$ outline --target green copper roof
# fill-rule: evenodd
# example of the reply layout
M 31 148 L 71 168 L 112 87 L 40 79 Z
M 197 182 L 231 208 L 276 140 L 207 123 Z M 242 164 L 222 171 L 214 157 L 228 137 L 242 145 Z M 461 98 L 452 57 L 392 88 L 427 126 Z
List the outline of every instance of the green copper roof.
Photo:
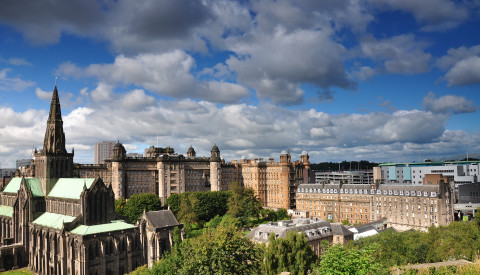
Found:
M 25 178 L 25 181 L 27 186 L 31 191 L 33 196 L 36 197 L 44 196 L 44 194 L 40 180 L 36 178 Z M 17 193 L 20 188 L 20 186 L 22 179 L 17 177 L 18 178 L 13 178 L 5 188 L 2 192 L 9 193 Z
M 135 228 L 136 226 L 125 222 L 125 221 L 121 220 L 119 221 L 112 221 L 111 223 L 95 225 L 90 226 L 82 225 L 79 226 L 71 231 L 71 233 L 81 235 L 88 235 L 101 233 L 115 231 L 128 229 Z
M 4 216 L 11 217 L 13 216 L 13 207 L 7 206 L 2 206 L 4 205 L 0 206 L 0 216 Z
M 72 199 L 80 199 L 80 196 L 83 190 L 85 184 L 88 190 L 92 185 L 96 178 L 60 178 L 52 189 L 48 195 L 48 197 L 54 197 Z
M 34 219 L 33 224 L 41 225 L 44 226 L 57 229 L 61 229 L 64 223 L 68 222 L 72 222 L 75 218 L 76 217 L 47 212 L 45 212 L 35 220 Z

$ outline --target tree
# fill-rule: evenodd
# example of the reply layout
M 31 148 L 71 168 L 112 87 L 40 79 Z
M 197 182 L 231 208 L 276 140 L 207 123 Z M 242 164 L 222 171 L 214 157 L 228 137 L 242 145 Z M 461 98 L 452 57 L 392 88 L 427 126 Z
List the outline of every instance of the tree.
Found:
M 131 196 L 125 204 L 124 209 L 124 213 L 131 223 L 135 223 L 141 216 L 144 211 L 155 211 L 161 209 L 161 202 L 158 196 L 154 194 L 148 193 L 144 193 L 140 194 L 136 194 Z
M 183 223 L 190 224 L 194 224 L 198 223 L 198 218 L 194 210 L 195 205 L 198 203 L 198 199 L 191 193 L 190 193 L 186 195 L 181 199 L 180 208 L 178 212 L 178 219 Z
M 124 217 L 125 215 L 124 210 L 126 202 L 127 201 L 123 198 L 119 198 L 121 199 L 115 200 L 115 211 L 119 216 Z
M 228 201 L 228 209 L 227 213 L 235 217 L 258 217 L 259 213 L 262 208 L 261 206 L 261 202 L 255 197 L 253 189 L 249 188 L 244 188 L 235 182 L 230 185 L 231 195 Z
M 480 229 L 480 207 L 477 207 L 476 212 L 474 214 L 474 222 Z
M 233 227 L 220 227 L 216 230 L 206 230 L 201 237 L 193 239 L 188 239 L 178 246 L 178 249 L 172 249 L 172 253 L 167 254 L 153 266 L 152 273 L 157 274 L 242 274 L 257 274 L 260 272 L 261 260 L 261 249 L 249 240 L 244 237 L 243 234 Z
M 180 194 L 174 193 L 175 194 L 171 194 L 167 199 L 165 203 L 165 206 L 169 206 L 171 211 L 175 214 L 173 215 L 177 215 L 180 208 L 181 198 Z
M 354 247 L 350 249 L 346 248 L 339 244 L 327 248 L 321 258 L 320 264 L 318 268 L 314 270 L 313 274 L 363 274 L 388 274 L 388 269 L 382 267 L 382 265 L 375 261 L 375 246 L 371 246 L 361 249 Z
M 286 209 L 282 208 L 281 208 L 276 211 L 276 216 L 277 220 L 282 220 L 289 219 L 290 217 Z
M 313 265 L 317 258 L 303 233 L 300 234 L 294 230 L 287 233 L 287 238 L 276 238 L 273 232 L 269 237 L 269 242 L 264 255 L 264 263 L 263 270 L 265 274 L 278 274 L 284 271 L 289 271 L 292 275 L 303 274 L 307 274 L 309 270 L 311 270 Z

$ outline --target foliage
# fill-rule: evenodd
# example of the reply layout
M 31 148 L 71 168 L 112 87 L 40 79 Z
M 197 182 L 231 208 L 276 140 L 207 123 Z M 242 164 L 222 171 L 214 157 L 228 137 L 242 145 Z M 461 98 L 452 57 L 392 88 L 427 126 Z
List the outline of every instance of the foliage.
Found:
M 150 193 L 142 193 L 140 194 L 135 194 L 131 196 L 125 204 L 124 209 L 124 215 L 128 218 L 131 223 L 135 223 L 141 216 L 144 210 L 148 212 L 149 211 L 155 211 L 161 209 L 161 202 L 158 196 L 154 194 Z
M 221 222 L 220 222 L 219 226 L 224 227 L 231 227 L 239 229 L 240 228 L 244 225 L 244 221 L 243 221 L 238 218 L 234 217 L 230 215 L 224 215 Z
M 194 207 L 198 201 L 195 196 L 191 193 L 185 193 L 186 195 L 181 199 L 180 208 L 178 212 L 177 218 L 183 223 L 188 224 L 195 224 L 198 222 L 198 218 L 196 214 L 193 210 Z
M 253 189 L 249 188 L 244 188 L 236 182 L 235 182 L 230 185 L 231 195 L 228 201 L 228 209 L 227 213 L 235 217 L 258 217 L 261 209 L 262 209 L 261 203 L 258 198 L 255 197 Z
M 169 205 L 171 210 L 177 217 L 181 216 L 190 220 L 194 220 L 196 222 L 207 222 L 217 215 L 222 216 L 226 214 L 228 207 L 228 200 L 231 194 L 229 191 L 225 191 L 213 192 L 207 191 L 205 192 L 188 192 L 180 194 L 172 194 L 166 201 L 166 205 Z M 181 214 L 180 213 L 182 202 L 186 205 L 190 205 L 188 209 L 185 205 Z
M 319 268 L 314 270 L 313 274 L 388 274 L 388 269 L 383 268 L 381 264 L 375 261 L 375 246 L 368 246 L 362 249 L 354 247 L 349 249 L 339 244 L 327 248 L 321 258 Z
M 115 200 L 115 211 L 119 216 L 124 217 L 125 215 L 124 206 L 125 208 L 126 200 L 123 198 L 119 198 L 121 199 Z
M 277 220 L 283 220 L 290 219 L 290 217 L 286 209 L 282 208 L 281 208 L 276 211 L 276 216 Z
M 388 230 L 377 235 L 361 239 L 356 242 L 359 247 L 365 247 L 372 244 L 379 244 L 375 254 L 377 259 L 385 266 L 389 267 L 409 264 L 437 262 L 454 259 L 460 259 L 473 260 L 476 256 L 480 254 L 480 229 L 474 222 L 454 222 L 447 226 L 430 227 L 428 232 L 413 231 L 399 232 Z
M 275 221 L 277 220 L 277 216 L 275 211 L 271 209 L 265 208 L 264 208 L 260 210 L 260 217 L 265 220 L 270 221 Z
M 171 194 L 167 199 L 165 203 L 165 206 L 169 206 L 171 211 L 175 214 L 173 215 L 177 215 L 180 208 L 181 197 L 180 194 L 174 193 L 175 194 Z
M 201 237 L 193 239 L 188 239 L 179 245 L 175 245 L 171 253 L 166 254 L 161 260 L 154 264 L 152 271 L 153 274 L 256 274 L 260 271 L 261 259 L 261 249 L 249 240 L 243 237 L 242 233 L 233 227 L 220 227 L 216 230 L 206 230 Z
M 143 265 L 139 267 L 133 271 L 127 274 L 128 275 L 148 275 L 149 273 L 149 269 L 148 271 L 147 265 Z
M 209 228 L 217 228 L 220 224 L 222 221 L 222 217 L 218 215 L 215 216 L 215 217 L 210 220 L 210 221 L 206 223 L 206 226 Z
M 299 234 L 295 231 L 289 231 L 286 238 L 276 238 L 273 232 L 269 237 L 269 243 L 264 254 L 264 264 L 263 268 L 264 274 L 278 274 L 284 271 L 289 271 L 292 275 L 303 274 L 307 274 L 312 267 L 317 258 L 303 233 Z

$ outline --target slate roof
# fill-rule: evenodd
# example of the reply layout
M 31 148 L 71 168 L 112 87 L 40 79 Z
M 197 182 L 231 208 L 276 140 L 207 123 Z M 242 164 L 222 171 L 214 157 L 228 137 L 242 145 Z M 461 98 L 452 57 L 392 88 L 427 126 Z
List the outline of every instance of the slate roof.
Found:
M 347 236 L 355 234 L 349 230 L 344 226 L 342 224 L 336 223 L 331 223 L 331 229 L 333 234 L 336 235 Z
M 11 217 L 13 216 L 13 207 L 9 206 L 7 206 L 1 205 L 0 208 L 0 216 L 4 216 Z
M 271 222 L 266 224 L 262 224 L 250 231 L 246 236 L 257 242 L 267 242 L 269 234 L 274 233 L 278 239 L 279 238 L 286 237 L 288 232 L 293 231 L 304 232 L 308 241 L 316 239 L 320 239 L 333 234 L 336 235 L 350 235 L 354 234 L 340 224 L 338 224 L 332 228 L 332 224 L 324 220 L 320 220 L 301 218 L 299 219 L 288 220 L 277 222 Z M 335 233 L 332 231 L 335 227 Z
M 48 195 L 48 197 L 52 197 L 72 199 L 80 199 L 80 196 L 83 190 L 85 184 L 88 190 L 95 181 L 95 178 L 60 178 L 52 189 Z
M 179 225 L 179 224 L 172 211 L 170 210 L 161 210 L 157 211 L 151 211 L 146 213 L 147 218 L 149 219 L 152 224 L 153 227 L 157 228 L 161 228 L 175 226 Z
M 110 223 L 95 225 L 88 226 L 86 225 L 81 225 L 70 231 L 72 234 L 83 235 L 88 235 L 102 233 L 122 230 L 136 228 L 136 226 L 125 222 L 125 221 L 121 220 L 117 220 Z
M 60 229 L 62 228 L 64 223 L 72 222 L 76 217 L 58 214 L 57 213 L 45 212 L 32 222 L 34 224 L 40 225 L 56 229 Z
M 36 178 L 24 178 L 28 189 L 31 190 L 33 196 L 35 197 L 39 197 L 44 196 L 44 194 L 40 180 Z M 16 177 L 17 178 L 12 178 L 10 182 L 8 184 L 3 191 L 5 193 L 17 193 L 20 188 L 21 182 L 22 182 L 22 178 Z

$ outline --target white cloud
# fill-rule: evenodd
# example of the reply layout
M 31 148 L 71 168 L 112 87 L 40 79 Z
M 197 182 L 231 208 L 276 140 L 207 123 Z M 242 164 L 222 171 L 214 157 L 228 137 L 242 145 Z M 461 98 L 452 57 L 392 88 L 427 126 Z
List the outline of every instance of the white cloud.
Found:
M 198 80 L 192 75 L 192 71 L 195 66 L 195 62 L 191 56 L 180 50 L 159 54 L 143 54 L 133 57 L 129 57 L 121 55 L 116 57 L 112 64 L 94 64 L 82 69 L 71 63 L 65 63 L 59 66 L 57 72 L 63 76 L 80 77 L 94 77 L 98 79 L 100 83 L 96 90 L 92 91 L 92 97 L 96 100 L 110 100 L 112 88 L 119 85 L 134 85 L 142 87 L 148 91 L 175 98 L 183 98 L 187 97 L 191 98 L 208 100 L 213 102 L 228 103 L 236 102 L 250 95 L 249 90 L 239 84 L 213 80 Z
M 329 32 L 320 30 L 315 31 L 301 30 L 290 32 L 280 26 L 272 34 L 259 33 L 247 38 L 230 40 L 231 49 L 238 54 L 229 58 L 226 62 L 230 69 L 238 74 L 238 82 L 255 89 L 259 98 L 270 99 L 275 103 L 288 104 L 297 104 L 302 103 L 304 92 L 299 85 L 305 83 L 315 84 L 319 89 L 327 90 L 331 87 L 339 87 L 347 89 L 355 88 L 355 84 L 347 78 L 342 59 L 345 52 L 343 46 L 332 40 Z
M 461 113 L 469 113 L 474 112 L 478 109 L 474 105 L 473 101 L 468 101 L 464 96 L 448 95 L 442 96 L 438 98 L 435 98 L 435 94 L 433 92 L 429 92 L 423 99 L 423 108 L 427 111 L 438 113 L 452 113 L 456 114 Z
M 44 91 L 39 88 L 36 88 L 35 93 L 37 97 L 43 100 L 47 100 L 47 101 L 51 100 L 52 96 L 52 93 L 54 92 L 48 92 Z
M 414 35 L 408 34 L 410 35 L 401 35 L 379 40 L 372 37 L 363 39 L 360 43 L 360 47 L 363 54 L 373 60 L 377 60 L 383 62 L 382 66 L 376 70 L 384 70 L 389 73 L 408 74 L 414 74 L 427 72 L 429 63 L 431 56 L 429 53 L 425 53 L 423 49 L 426 47 L 426 43 L 416 41 Z M 373 75 L 372 69 L 368 68 L 368 67 L 359 71 L 359 78 L 363 78 Z
M 467 85 L 476 84 L 480 83 L 480 56 L 472 56 L 457 62 L 446 74 L 444 78 L 448 81 L 448 85 L 453 86 L 451 85 L 462 86 Z
M 32 81 L 26 81 L 16 77 L 11 78 L 6 75 L 9 73 L 10 69 L 7 68 L 5 69 L 0 70 L 0 90 L 7 91 L 18 91 L 20 92 L 36 84 Z

